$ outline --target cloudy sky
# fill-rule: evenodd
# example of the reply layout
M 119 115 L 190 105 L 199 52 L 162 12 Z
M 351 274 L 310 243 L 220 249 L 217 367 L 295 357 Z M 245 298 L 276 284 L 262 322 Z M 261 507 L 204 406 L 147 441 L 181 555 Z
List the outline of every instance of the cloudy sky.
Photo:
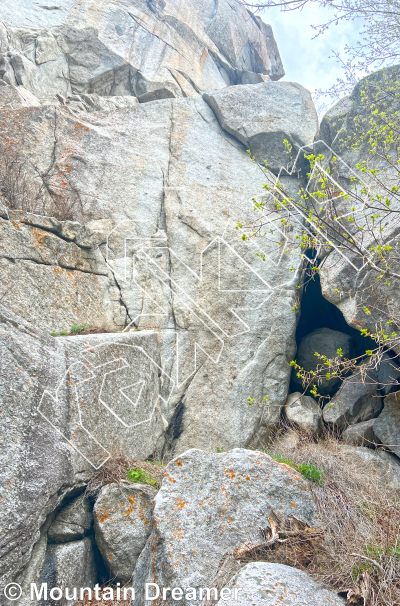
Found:
M 282 12 L 279 8 L 265 9 L 260 15 L 264 21 L 272 26 L 286 73 L 285 79 L 298 82 L 310 90 L 329 88 L 343 72 L 335 59 L 329 57 L 334 49 L 343 55 L 345 44 L 354 44 L 359 36 L 359 24 L 351 21 L 345 22 L 340 22 L 338 26 L 332 25 L 326 33 L 315 38 L 316 32 L 312 29 L 311 24 L 317 25 L 326 21 L 333 15 L 331 10 L 317 8 L 313 3 L 300 10 L 288 12 Z

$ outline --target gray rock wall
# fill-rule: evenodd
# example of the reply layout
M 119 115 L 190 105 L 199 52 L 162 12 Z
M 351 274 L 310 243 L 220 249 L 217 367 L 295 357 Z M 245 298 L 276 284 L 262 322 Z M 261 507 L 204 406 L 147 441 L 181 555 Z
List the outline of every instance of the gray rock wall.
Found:
M 194 446 L 209 449 L 261 443 L 279 419 L 280 410 L 286 400 L 290 374 L 289 363 L 294 354 L 297 316 L 294 310 L 301 258 L 296 250 L 286 251 L 284 244 L 265 240 L 255 244 L 241 240 L 242 232 L 235 229 L 238 221 L 254 220 L 252 196 L 262 193 L 265 176 L 251 161 L 241 143 L 222 130 L 211 108 L 202 98 L 157 101 L 126 107 L 72 114 L 66 106 L 5 110 L 2 135 L 19 143 L 28 164 L 33 166 L 48 190 L 60 198 L 72 190 L 89 203 L 94 217 L 90 224 L 97 248 L 87 249 L 86 256 L 96 253 L 95 275 L 79 274 L 84 284 L 75 289 L 73 312 L 64 310 L 63 297 L 56 297 L 61 314 L 52 315 L 53 299 L 35 297 L 36 314 L 15 300 L 15 311 L 46 328 L 61 330 L 75 323 L 97 325 L 103 318 L 120 327 L 127 310 L 126 323 L 159 332 L 162 367 L 173 387 L 162 403 L 165 420 L 174 424 L 159 452 L 169 456 Z M 78 304 L 84 292 L 93 293 L 94 307 Z M 250 397 L 267 404 L 249 407 L 246 399 Z M 260 248 L 265 251 L 266 262 L 255 256 Z M 46 288 L 46 278 L 39 278 L 36 288 Z M 37 269 L 31 271 L 54 274 L 53 268 Z M 22 278 L 7 277 L 7 282 L 23 283 Z M 49 284 L 56 293 L 61 281 Z

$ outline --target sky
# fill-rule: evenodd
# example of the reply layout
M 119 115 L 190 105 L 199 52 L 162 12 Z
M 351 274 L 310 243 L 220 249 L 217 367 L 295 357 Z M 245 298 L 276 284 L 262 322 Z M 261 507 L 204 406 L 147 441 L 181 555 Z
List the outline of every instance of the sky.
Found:
M 348 21 L 339 22 L 338 26 L 332 25 L 326 33 L 314 38 L 316 32 L 312 29 L 311 24 L 317 25 L 326 21 L 332 16 L 332 12 L 328 9 L 317 8 L 314 4 L 310 4 L 301 10 L 283 12 L 278 8 L 269 8 L 260 13 L 261 18 L 272 26 L 286 73 L 285 80 L 295 81 L 301 84 L 311 91 L 318 89 L 326 90 L 343 74 L 342 69 L 334 58 L 329 58 L 333 50 L 339 52 L 344 56 L 344 49 L 346 44 L 354 44 L 359 38 L 359 23 Z M 332 104 L 325 98 L 324 102 Z

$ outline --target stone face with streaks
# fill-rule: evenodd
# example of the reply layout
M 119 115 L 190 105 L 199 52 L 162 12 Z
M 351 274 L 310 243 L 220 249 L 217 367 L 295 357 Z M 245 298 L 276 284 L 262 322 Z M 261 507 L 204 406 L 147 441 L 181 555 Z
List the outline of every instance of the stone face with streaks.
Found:
M 279 517 L 294 515 L 311 526 L 319 523 L 316 503 L 313 498 L 309 483 L 290 467 L 276 462 L 264 453 L 237 449 L 221 454 L 213 454 L 194 449 L 188 451 L 168 464 L 161 488 L 155 499 L 154 522 L 152 533 L 137 563 L 135 574 L 135 585 L 137 604 L 146 604 L 144 589 L 146 581 L 157 583 L 162 587 L 209 587 L 215 577 L 222 555 L 247 541 L 256 543 L 262 540 L 260 529 L 268 526 L 267 514 L 272 509 Z M 186 601 L 182 600 L 177 602 L 183 605 Z

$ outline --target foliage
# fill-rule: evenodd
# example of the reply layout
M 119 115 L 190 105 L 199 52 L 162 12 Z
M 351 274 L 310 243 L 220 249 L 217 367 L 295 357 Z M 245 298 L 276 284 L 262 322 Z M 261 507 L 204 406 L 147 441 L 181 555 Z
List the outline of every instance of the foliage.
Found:
M 93 328 L 93 325 L 73 325 L 69 331 L 52 332 L 50 336 L 61 336 L 76 335 L 80 334 L 84 331 L 88 331 Z
M 86 490 L 87 496 L 93 496 L 97 494 L 103 486 L 110 484 L 126 484 L 127 482 L 140 483 L 147 483 L 157 488 L 160 488 L 164 474 L 165 465 L 159 462 L 154 462 L 128 459 L 125 455 L 117 452 L 111 454 L 112 456 L 107 461 L 99 470 L 94 472 L 89 481 Z
M 73 325 L 69 331 L 57 331 L 50 333 L 52 337 L 53 336 L 64 336 L 77 335 L 100 334 L 113 332 L 117 332 L 117 330 L 112 329 L 107 325 L 96 325 L 98 326 L 90 325 Z
M 256 402 L 255 398 L 248 397 L 247 400 L 249 406 L 251 406 L 255 403 L 256 403 L 261 406 L 265 405 L 267 401 L 267 396 L 263 397 L 262 401 L 258 401 Z
M 88 326 L 82 325 L 73 325 L 70 330 L 70 334 L 78 334 L 85 330 L 88 330 L 92 328 L 92 325 L 86 325 Z

